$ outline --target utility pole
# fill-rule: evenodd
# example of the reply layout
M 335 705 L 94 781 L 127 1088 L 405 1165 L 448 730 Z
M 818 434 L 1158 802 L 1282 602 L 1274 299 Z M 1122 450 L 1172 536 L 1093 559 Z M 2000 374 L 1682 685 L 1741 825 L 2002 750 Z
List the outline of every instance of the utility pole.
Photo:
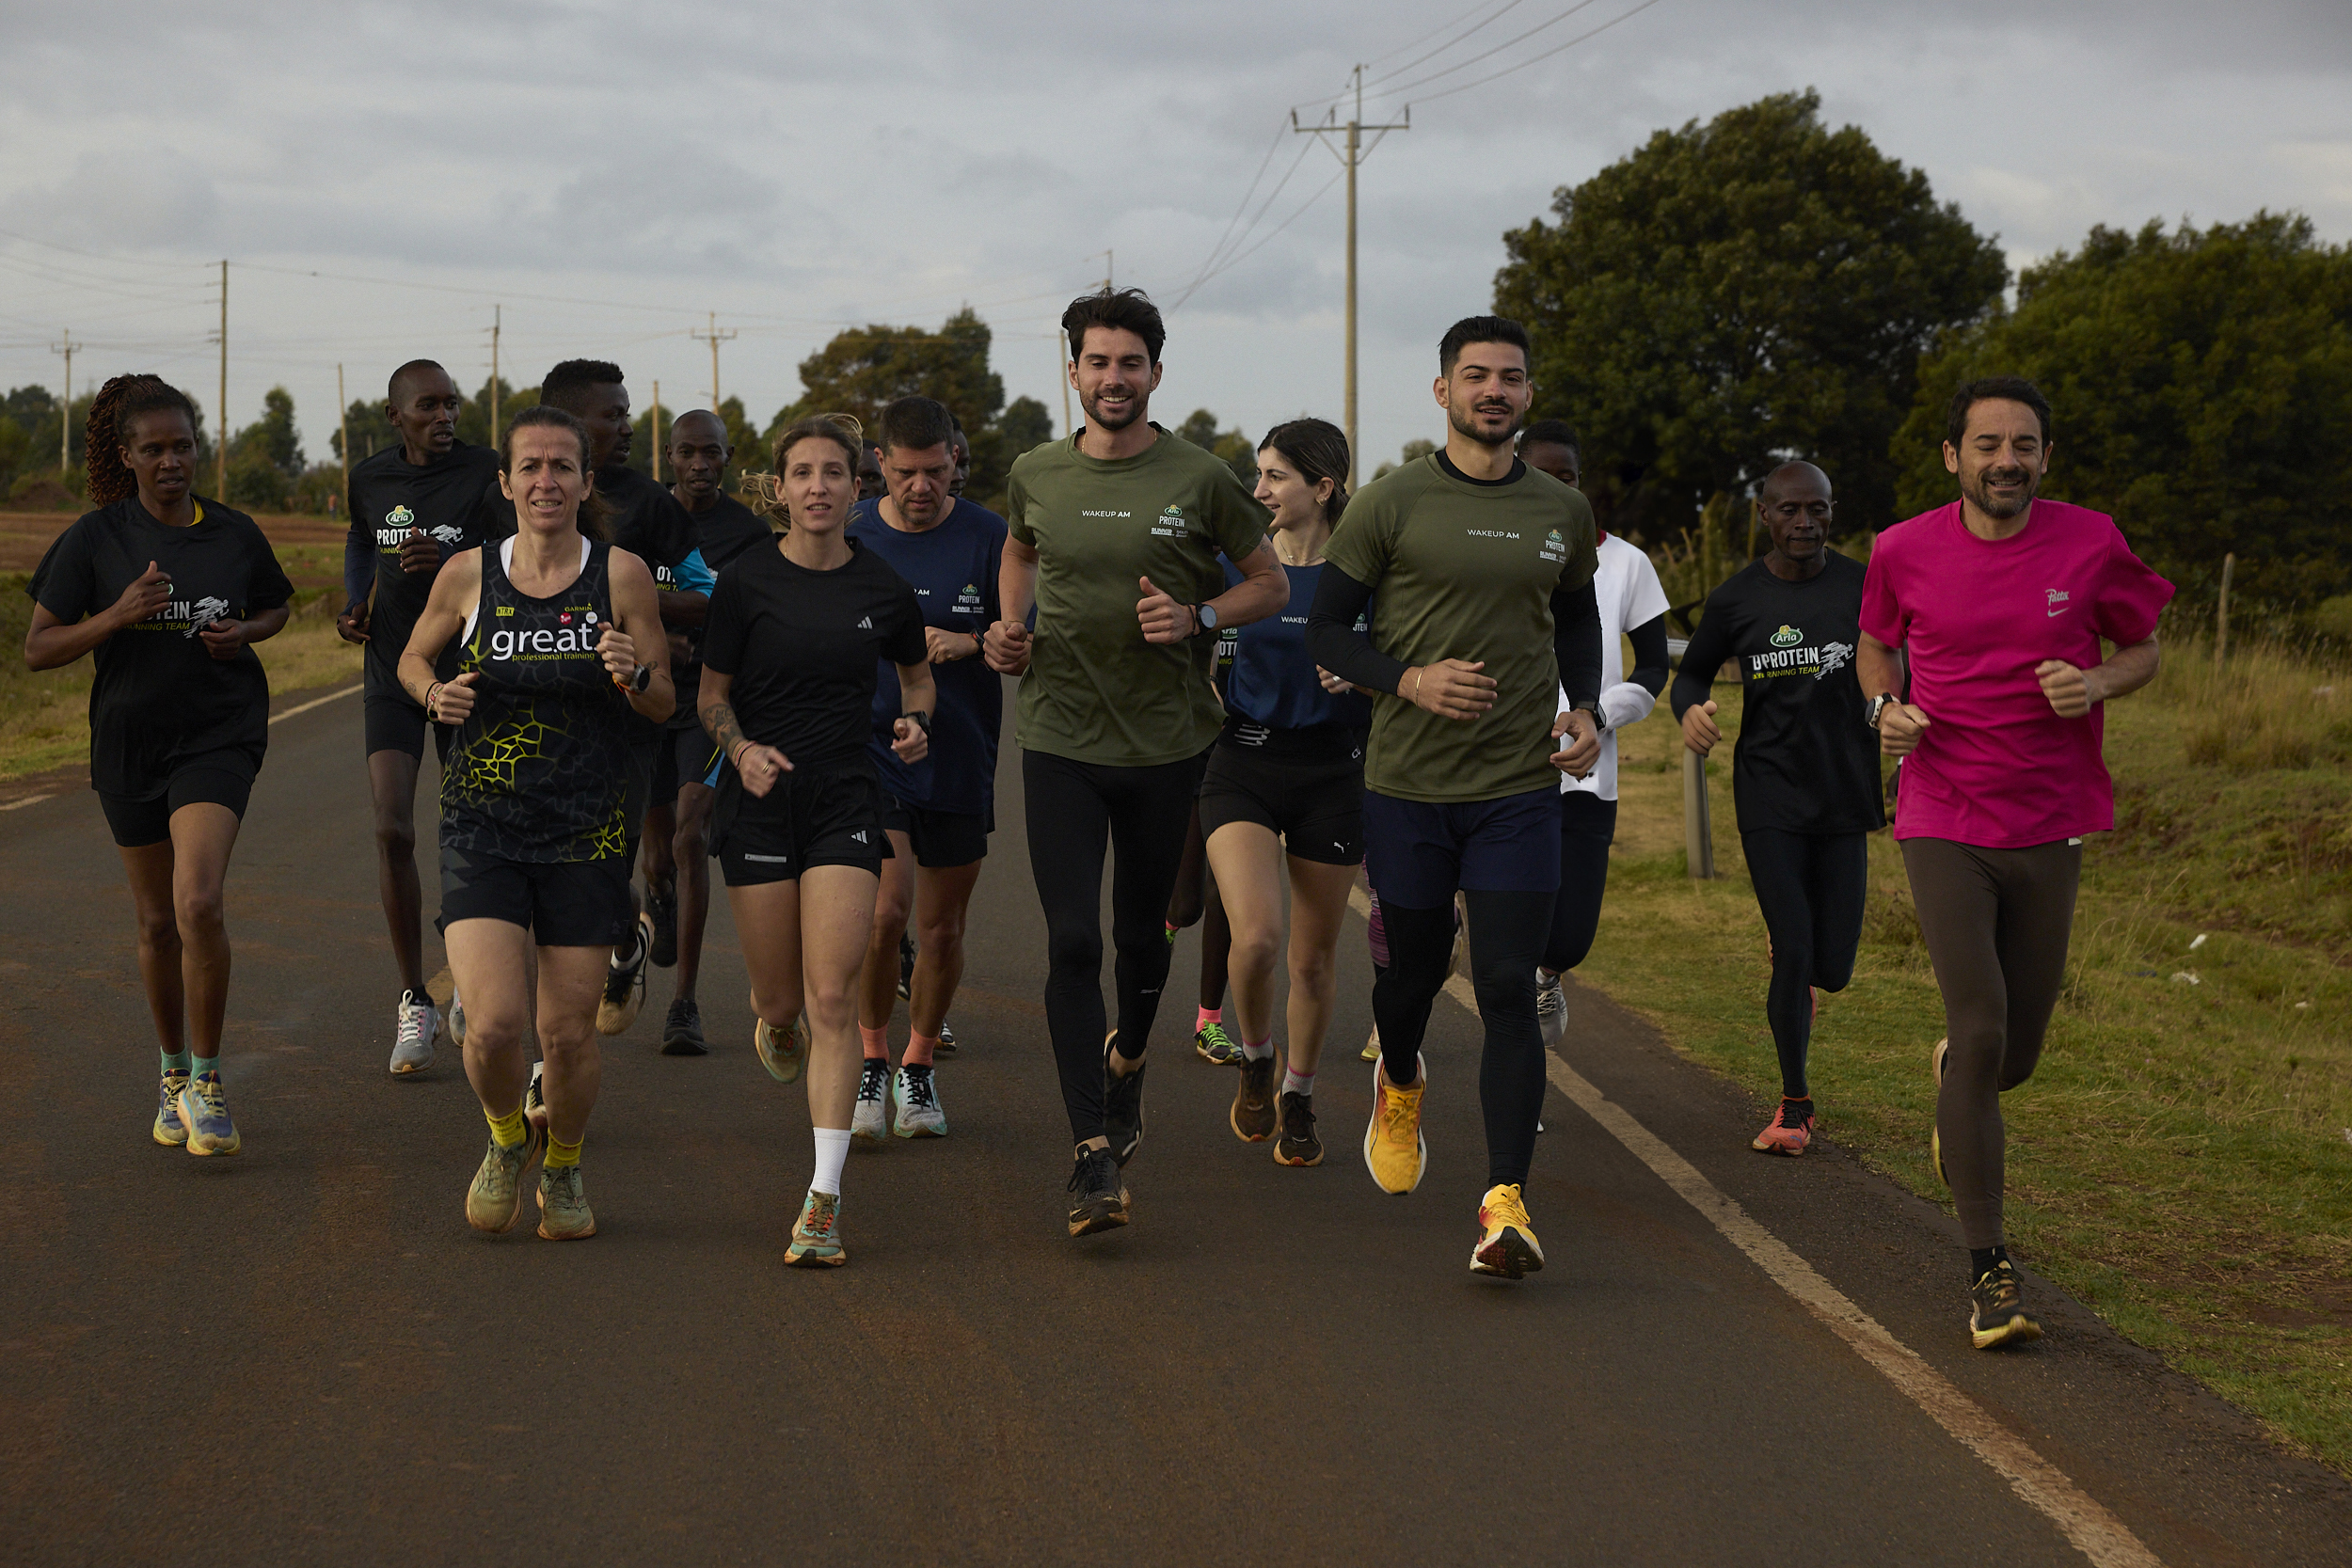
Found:
M 61 419 L 60 464 L 61 475 L 70 468 L 70 441 L 72 419 L 72 360 L 75 346 L 72 341 L 70 328 L 63 331 L 61 344 L 53 345 L 53 351 L 64 356 L 64 394 L 60 404 Z
M 491 331 L 491 374 L 489 391 L 489 445 L 494 448 L 499 447 L 501 395 L 500 378 L 500 341 L 502 311 L 502 306 L 494 305 L 494 323 Z
M 709 341 L 711 353 L 711 411 L 716 414 L 720 405 L 719 349 L 722 342 L 738 337 L 737 329 L 727 329 L 723 332 L 715 327 L 715 311 L 709 313 L 709 331 L 690 330 L 690 336 L 697 341 Z
M 342 476 L 343 492 L 346 499 L 349 495 L 350 471 L 352 464 L 343 370 L 342 364 L 338 363 L 338 390 L 339 422 L 342 454 Z
M 229 440 L 229 418 L 227 410 L 228 342 L 228 259 L 220 261 L 219 291 L 219 368 L 216 442 L 216 467 L 215 499 L 225 497 L 227 451 Z
M 661 454 L 662 449 L 660 384 L 656 378 L 652 383 L 652 399 L 649 419 L 649 437 L 652 448 L 651 477 L 658 486 L 661 481 Z
M 1336 110 L 1327 111 L 1325 123 L 1310 126 L 1298 125 L 1295 109 L 1292 115 L 1294 132 L 1316 135 L 1341 158 L 1346 172 L 1347 203 L 1344 330 L 1344 423 L 1350 456 L 1349 488 L 1355 488 L 1359 462 L 1358 429 L 1358 167 L 1372 149 L 1362 145 L 1362 132 L 1376 132 L 1373 146 L 1389 132 L 1409 130 L 1409 105 L 1405 109 L 1403 120 L 1392 124 L 1367 125 L 1362 122 L 1362 69 L 1360 63 L 1353 71 L 1355 103 L 1351 119 L 1343 126 L 1336 121 Z M 1344 132 L 1343 150 L 1332 146 L 1331 137 Z

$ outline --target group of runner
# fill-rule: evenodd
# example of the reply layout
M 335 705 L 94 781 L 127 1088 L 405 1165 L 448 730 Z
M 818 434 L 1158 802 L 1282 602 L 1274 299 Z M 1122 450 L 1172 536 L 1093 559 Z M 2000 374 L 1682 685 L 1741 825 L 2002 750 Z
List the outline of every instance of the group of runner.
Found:
M 365 644 L 365 748 L 398 999 L 390 1071 L 409 1078 L 453 1035 L 491 1133 L 465 1205 L 477 1229 L 511 1229 L 536 1155 L 541 1236 L 594 1234 L 580 1161 L 599 1079 L 596 1038 L 630 1028 L 656 967 L 677 972 L 660 1048 L 707 1052 L 696 996 L 712 857 L 718 860 L 750 975 L 756 1056 L 779 1082 L 807 1081 L 814 1164 L 787 1259 L 842 1264 L 841 1176 L 852 1138 L 946 1134 L 938 1080 L 970 903 L 993 829 L 1003 676 L 1020 677 L 1015 728 L 1032 874 L 1047 928 L 1046 1024 L 1073 1139 L 1066 1221 L 1073 1238 L 1132 1224 L 1149 1046 L 1177 929 L 1211 912 L 1197 1047 L 1237 1069 L 1228 1124 L 1288 1167 L 1323 1162 L 1314 1101 L 1345 911 L 1361 868 L 1374 918 L 1373 1094 L 1361 1157 L 1383 1192 L 1411 1194 L 1429 1167 L 1422 1037 L 1463 939 L 1484 1035 L 1478 1086 L 1488 1164 L 1470 1267 L 1514 1279 L 1545 1263 L 1525 1195 L 1546 1087 L 1545 1053 L 1569 1027 L 1565 982 L 1595 942 L 1615 819 L 1617 732 L 1647 716 L 1668 681 L 1667 599 L 1645 553 L 1596 528 L 1573 430 L 1529 415 L 1531 341 L 1507 318 L 1465 318 L 1438 344 L 1444 445 L 1350 493 L 1346 438 L 1322 420 L 1280 423 L 1260 444 L 1254 493 L 1223 460 L 1151 421 L 1166 329 L 1141 292 L 1103 290 L 1064 313 L 1084 427 L 1015 461 L 1005 518 L 961 498 L 971 448 L 946 406 L 912 396 L 885 407 L 873 438 L 846 416 L 802 419 L 776 434 L 751 508 L 726 495 L 727 429 L 706 410 L 671 424 L 667 487 L 628 467 L 629 398 L 616 365 L 565 360 L 493 451 L 457 441 L 455 384 L 430 360 L 403 365 L 387 388 L 399 444 L 353 467 L 342 635 Z M 1704 756 L 1722 739 L 1711 686 L 1736 661 L 1744 699 L 1733 774 L 1740 830 L 1772 954 L 1766 1006 L 1784 1096 L 1755 1148 L 1802 1155 L 1819 1126 L 1805 1067 L 1817 996 L 1851 979 L 1867 888 L 1867 834 L 1886 825 L 1880 754 L 1901 758 L 1895 828 L 1947 1006 L 1934 1140 L 1970 1251 L 1971 1334 L 1980 1348 L 2038 1335 L 2003 1245 L 2000 1095 L 2031 1073 L 2061 977 L 2082 835 L 2112 825 L 2100 705 L 2153 676 L 2155 619 L 2170 594 L 2103 515 L 2041 499 L 2050 408 L 2029 384 L 2000 378 L 1959 389 L 1944 451 L 1961 499 L 1880 535 L 1867 567 L 1831 548 L 1831 479 L 1801 461 L 1769 474 L 1755 503 L 1772 547 L 1709 594 L 1669 694 L 1687 746 Z M 221 887 L 267 734 L 267 687 L 251 645 L 283 626 L 293 592 L 251 519 L 193 494 L 194 405 L 152 376 L 109 381 L 91 415 L 90 513 L 61 535 L 36 575 L 28 661 L 48 668 L 94 652 L 91 775 L 126 864 L 163 1064 L 153 1137 L 207 1155 L 240 1147 L 217 1070 L 229 971 Z M 426 990 L 413 804 L 429 724 L 441 760 L 438 920 L 456 990 L 445 1013 Z M 1109 855 L 1114 1006 L 1104 1006 L 1101 903 Z M 898 993 L 911 1015 L 894 1069 L 889 1030 Z

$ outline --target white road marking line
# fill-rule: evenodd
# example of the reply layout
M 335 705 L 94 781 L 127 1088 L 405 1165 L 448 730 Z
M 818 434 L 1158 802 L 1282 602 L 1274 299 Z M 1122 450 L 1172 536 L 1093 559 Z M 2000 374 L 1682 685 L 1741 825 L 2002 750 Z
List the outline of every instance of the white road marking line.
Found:
M 1947 1432 L 2000 1475 L 2021 1498 L 2049 1518 L 2072 1544 L 2099 1568 L 2163 1568 L 2161 1560 L 2117 1518 L 1853 1303 L 1687 1161 L 1551 1052 L 1545 1052 L 1550 1082 L 1705 1217 L 1730 1242 Z M 1446 980 L 1445 992 L 1476 1017 L 1475 994 L 1469 979 L 1454 974 Z M 1370 902 L 1359 885 L 1351 890 L 1351 906 L 1368 917 Z
M 355 685 L 296 705 L 271 717 L 267 722 L 273 724 L 361 690 L 361 685 Z
M 13 811 L 51 798 L 51 794 L 43 793 L 32 795 L 11 801 L 0 804 L 0 812 Z

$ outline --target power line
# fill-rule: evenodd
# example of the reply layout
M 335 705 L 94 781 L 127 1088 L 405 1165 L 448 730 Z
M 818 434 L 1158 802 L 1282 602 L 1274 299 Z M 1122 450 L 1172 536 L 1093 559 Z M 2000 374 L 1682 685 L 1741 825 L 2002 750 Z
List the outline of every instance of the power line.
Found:
M 1598 0 L 1577 0 L 1576 4 L 1514 37 L 1457 62 L 1404 84 L 1381 88 L 1367 95 L 1375 98 L 1404 95 L 1425 84 L 1442 79 L 1513 47 L 1597 4 Z M 1532 63 L 1542 55 L 1521 63 Z
M 1460 19 L 1456 19 L 1442 24 L 1410 41 L 1363 62 L 1367 70 L 1410 49 L 1416 48 L 1429 40 L 1455 25 Z M 1510 4 L 1516 4 L 1518 0 L 1510 0 Z M 1478 6 L 1472 6 L 1473 12 L 1477 9 Z M 1409 65 L 1399 69 L 1409 69 Z
M 1584 33 L 1482 78 L 1425 96 L 1420 101 L 1425 103 L 1481 87 L 1531 66 L 1609 30 L 1660 2 L 1660 0 L 1641 0 L 1628 10 Z
M 1372 81 L 1383 81 L 1409 71 L 1454 47 L 1498 20 L 1523 1 L 1505 0 L 1502 5 L 1452 40 L 1375 77 Z
M 1225 269 L 1219 263 L 1230 245 L 1238 245 L 1251 234 L 1295 175 L 1311 150 L 1311 144 L 1301 145 L 1298 155 L 1238 234 L 1232 234 L 1229 225 L 1229 239 L 1220 241 L 1219 246 L 1205 258 L 1194 278 L 1181 293 L 1168 309 L 1180 308 L 1209 277 Z

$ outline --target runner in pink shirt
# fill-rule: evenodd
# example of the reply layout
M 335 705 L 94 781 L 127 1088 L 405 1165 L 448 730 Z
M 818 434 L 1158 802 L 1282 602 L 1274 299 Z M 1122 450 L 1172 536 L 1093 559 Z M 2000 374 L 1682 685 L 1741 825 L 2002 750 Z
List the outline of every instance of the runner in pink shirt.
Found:
M 1882 533 L 1867 564 L 1858 668 L 1883 752 L 1904 759 L 1894 823 L 1946 1008 L 1948 1037 L 1935 1048 L 1937 1169 L 1951 1188 L 1970 1259 L 1972 1340 L 1979 1350 L 2040 1338 L 2041 1326 L 2025 1312 L 2002 1233 L 2004 1132 L 1998 1096 L 2031 1076 L 2062 981 L 2085 834 L 2113 828 L 2112 786 L 2102 757 L 2103 703 L 2144 686 L 2157 672 L 2156 621 L 2174 590 L 2135 555 L 2108 515 L 2034 495 L 2048 467 L 2050 404 L 2028 381 L 2003 376 L 1963 384 L 1951 402 L 1943 457 L 1962 498 Z

